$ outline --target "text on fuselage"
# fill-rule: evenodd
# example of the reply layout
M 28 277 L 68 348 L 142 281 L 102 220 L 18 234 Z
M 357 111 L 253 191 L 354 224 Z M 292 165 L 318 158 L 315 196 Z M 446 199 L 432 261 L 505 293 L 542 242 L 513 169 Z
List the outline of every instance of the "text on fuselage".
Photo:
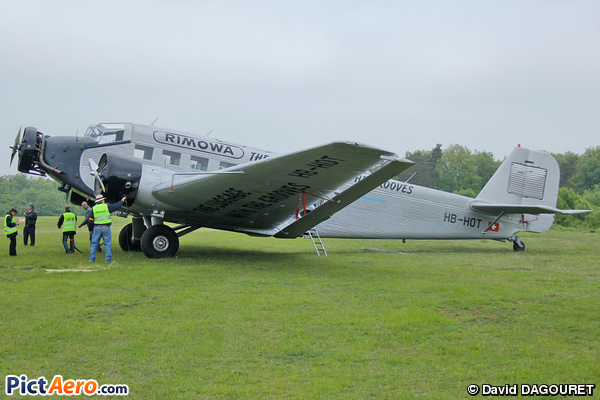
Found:
M 398 192 L 406 194 L 412 194 L 414 186 L 398 181 L 394 180 L 389 180 L 379 185 L 380 188 L 389 190 L 394 192 Z M 361 175 L 355 178 L 355 183 L 359 181 L 366 177 Z
M 199 151 L 205 153 L 213 154 L 235 159 L 240 159 L 244 157 L 244 150 L 240 147 L 228 144 L 222 142 L 205 140 L 183 135 L 158 131 L 153 132 L 154 140 L 159 143 L 166 144 L 191 150 Z M 257 160 L 266 157 L 266 155 L 262 155 L 258 158 L 259 154 L 255 152 L 254 159 Z
M 445 213 L 444 220 L 444 222 L 453 223 L 453 224 L 458 222 L 465 226 L 476 228 L 480 228 L 480 226 L 482 221 L 483 220 L 472 217 L 468 217 L 458 218 L 457 214 L 451 213 Z

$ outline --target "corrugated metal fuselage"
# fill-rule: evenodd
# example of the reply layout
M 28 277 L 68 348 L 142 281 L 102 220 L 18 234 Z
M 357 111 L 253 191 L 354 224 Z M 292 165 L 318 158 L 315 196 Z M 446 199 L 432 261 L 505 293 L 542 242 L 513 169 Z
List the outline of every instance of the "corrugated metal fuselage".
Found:
M 60 176 L 51 174 L 56 179 L 66 184 L 82 195 L 88 197 L 93 196 L 94 177 L 90 175 L 89 158 L 97 162 L 105 152 L 117 153 L 139 160 L 143 169 L 137 200 L 129 205 L 128 212 L 141 215 L 150 215 L 157 209 L 164 211 L 164 220 L 232 230 L 237 230 L 229 225 L 222 226 L 201 213 L 183 210 L 155 199 L 151 191 L 157 184 L 173 183 L 173 175 L 200 170 L 199 163 L 206 162 L 202 169 L 206 171 L 214 171 L 231 165 L 247 163 L 269 157 L 274 153 L 222 142 L 208 137 L 194 137 L 184 133 L 145 125 L 122 124 L 124 128 L 120 140 L 106 143 L 98 142 L 86 137 L 80 139 L 59 137 L 48 139 L 45 157 L 51 165 L 64 172 Z M 520 231 L 542 232 L 552 226 L 553 215 L 506 214 L 498 220 L 490 230 L 485 230 L 498 216 L 475 211 L 469 206 L 474 199 L 395 180 L 389 180 L 318 225 L 317 229 L 322 237 L 341 238 L 400 239 L 484 239 L 507 240 Z M 342 191 L 355 182 L 351 182 L 337 190 Z
M 474 211 L 470 207 L 470 203 L 475 199 L 395 180 L 390 180 L 335 214 L 329 219 L 316 226 L 321 237 L 338 238 L 403 239 L 483 239 L 506 240 L 521 231 L 543 232 L 553 224 L 553 215 L 507 214 L 497 221 L 491 229 L 483 233 L 498 216 Z

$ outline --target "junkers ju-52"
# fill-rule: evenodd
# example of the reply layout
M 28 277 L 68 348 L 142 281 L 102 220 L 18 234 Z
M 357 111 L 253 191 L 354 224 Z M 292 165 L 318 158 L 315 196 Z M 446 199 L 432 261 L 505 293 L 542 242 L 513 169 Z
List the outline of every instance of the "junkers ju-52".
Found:
M 72 203 L 90 202 L 100 192 L 112 203 L 127 195 L 127 200 L 121 211 L 133 218 L 119 233 L 119 246 L 126 251 L 141 251 L 150 258 L 171 257 L 178 253 L 180 237 L 203 227 L 281 238 L 295 238 L 308 234 L 313 240 L 317 254 L 326 253 L 318 236 L 350 238 L 424 239 L 491 239 L 512 242 L 515 250 L 524 250 L 524 245 L 515 234 L 520 231 L 544 232 L 553 222 L 552 214 L 584 212 L 588 210 L 558 210 L 556 206 L 559 172 L 557 163 L 549 154 L 517 148 L 504 162 L 476 199 L 418 186 L 391 179 L 413 163 L 390 152 L 355 142 L 335 142 L 282 155 L 203 136 L 153 126 L 128 123 L 103 123 L 90 126 L 83 136 L 47 136 L 33 127 L 19 129 L 11 157 L 11 163 L 18 152 L 18 171 L 25 173 L 50 176 L 61 184 L 60 188 Z M 165 222 L 178 224 L 169 227 Z

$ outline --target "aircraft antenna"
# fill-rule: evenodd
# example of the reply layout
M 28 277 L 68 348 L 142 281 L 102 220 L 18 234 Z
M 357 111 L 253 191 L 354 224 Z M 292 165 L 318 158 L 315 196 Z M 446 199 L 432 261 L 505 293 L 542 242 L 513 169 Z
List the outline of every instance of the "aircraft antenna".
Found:
M 78 141 L 78 130 L 77 128 L 76 135 L 76 141 Z
M 150 125 L 150 126 L 154 126 L 154 125 L 160 117 L 157 117 Z
M 405 182 L 406 183 L 408 183 L 410 180 L 411 179 L 417 174 L 416 170 Z
M 215 130 L 213 129 L 209 131 L 205 136 L 207 137 Z

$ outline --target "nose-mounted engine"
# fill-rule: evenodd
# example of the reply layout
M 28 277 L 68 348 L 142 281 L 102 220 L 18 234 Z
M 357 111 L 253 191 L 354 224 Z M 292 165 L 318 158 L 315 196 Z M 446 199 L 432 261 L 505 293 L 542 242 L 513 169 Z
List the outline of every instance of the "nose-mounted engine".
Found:
M 124 194 L 127 196 L 129 204 L 134 201 L 137 194 L 142 172 L 142 164 L 138 159 L 118 153 L 110 152 L 106 152 L 100 159 L 98 166 L 98 179 L 95 180 L 95 184 L 94 192 L 99 193 L 103 192 L 108 202 L 115 202 L 120 200 Z M 104 190 L 98 180 L 100 178 L 104 186 Z
M 11 159 L 11 164 L 14 156 L 18 151 L 18 163 L 17 167 L 19 172 L 26 173 L 31 173 L 41 175 L 45 175 L 45 172 L 39 166 L 43 149 L 44 135 L 34 127 L 26 127 L 23 133 L 22 139 L 19 144 L 20 129 L 16 140 Z

